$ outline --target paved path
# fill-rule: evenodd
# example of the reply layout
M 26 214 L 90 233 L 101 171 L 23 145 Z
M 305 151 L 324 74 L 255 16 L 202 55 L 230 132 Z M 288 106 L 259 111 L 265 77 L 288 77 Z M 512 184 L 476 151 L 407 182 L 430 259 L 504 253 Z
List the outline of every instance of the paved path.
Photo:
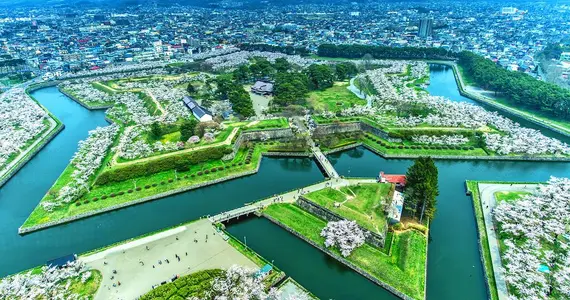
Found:
M 354 185 L 360 183 L 376 183 L 377 179 L 343 179 L 337 178 L 318 183 L 292 191 L 270 197 L 262 200 L 227 212 L 223 212 L 217 215 L 209 217 L 209 220 L 214 223 L 221 222 L 240 216 L 252 213 L 263 208 L 275 203 L 294 203 L 300 195 L 305 194 L 330 187 L 333 188 L 337 188 L 350 185 Z
M 208 220 L 203 219 L 184 226 L 177 227 L 163 232 L 123 244 L 95 254 L 78 258 L 89 266 L 102 272 L 103 279 L 95 297 L 96 300 L 121 299 L 130 300 L 135 299 L 151 290 L 153 285 L 169 280 L 175 275 L 184 275 L 201 270 L 219 268 L 226 269 L 235 264 L 256 269 L 256 265 L 226 242 L 215 230 Z M 176 258 L 175 253 L 180 257 L 180 261 Z M 121 285 L 117 286 L 120 280 Z M 161 260 L 161 265 L 157 262 Z M 117 273 L 113 274 L 114 269 Z M 194 239 L 198 240 L 197 244 Z M 169 260 L 168 264 L 165 259 Z
M 150 97 L 157 107 L 161 112 L 162 116 L 161 119 L 164 119 L 167 113 L 166 112 L 162 106 L 150 90 L 151 89 L 145 89 L 145 91 Z
M 333 179 L 341 177 L 339 175 L 332 165 L 328 159 L 321 151 L 319 147 L 313 146 L 312 145 L 311 149 L 315 157 L 320 164 L 322 166 L 329 178 Z
M 355 94 L 355 95 L 361 99 L 366 99 L 367 101 L 367 107 L 371 107 L 372 105 L 372 98 L 367 96 L 366 94 L 361 92 L 354 84 L 355 79 L 359 76 L 357 76 L 350 79 L 350 85 L 346 88 L 349 90 Z
M 48 114 L 48 120 L 50 124 L 48 130 L 46 131 L 38 138 L 28 147 L 24 151 L 20 152 L 17 156 L 0 171 L 0 178 L 2 178 L 11 171 L 13 167 L 17 166 L 26 155 L 31 151 L 40 143 L 51 134 L 53 133 L 52 131 L 56 128 L 57 124 L 55 120 L 50 116 Z
M 536 189 L 537 185 L 526 184 L 488 184 L 480 183 L 478 185 L 481 199 L 486 231 L 487 234 L 491 257 L 498 294 L 500 300 L 509 298 L 502 268 L 502 265 L 499 248 L 499 240 L 497 234 L 494 229 L 492 214 L 492 211 L 497 204 L 495 197 L 496 192 L 522 191 L 531 192 Z

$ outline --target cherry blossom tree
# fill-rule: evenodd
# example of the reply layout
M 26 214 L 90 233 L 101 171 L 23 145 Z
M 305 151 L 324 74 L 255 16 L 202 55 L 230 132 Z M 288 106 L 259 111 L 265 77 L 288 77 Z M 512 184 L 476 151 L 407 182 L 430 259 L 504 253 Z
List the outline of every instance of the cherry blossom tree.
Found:
M 336 247 L 340 250 L 342 255 L 346 257 L 350 255 L 353 250 L 363 245 L 366 237 L 365 232 L 362 231 L 355 221 L 342 220 L 340 221 L 334 221 L 328 222 L 326 227 L 321 231 L 320 235 L 325 238 L 325 247 Z

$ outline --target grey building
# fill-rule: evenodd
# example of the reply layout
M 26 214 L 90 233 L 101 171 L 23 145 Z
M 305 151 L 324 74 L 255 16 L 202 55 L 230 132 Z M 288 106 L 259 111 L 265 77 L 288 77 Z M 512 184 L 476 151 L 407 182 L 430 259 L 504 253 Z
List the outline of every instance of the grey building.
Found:
M 424 38 L 432 35 L 433 33 L 433 19 L 429 18 L 431 19 L 421 19 L 420 22 L 419 26 L 418 35 L 419 36 Z

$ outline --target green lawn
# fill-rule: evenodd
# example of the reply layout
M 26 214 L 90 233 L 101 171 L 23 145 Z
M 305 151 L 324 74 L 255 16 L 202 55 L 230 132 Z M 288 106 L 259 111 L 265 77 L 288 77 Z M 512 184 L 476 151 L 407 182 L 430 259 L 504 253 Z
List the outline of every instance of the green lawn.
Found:
M 72 203 L 54 209 L 50 212 L 44 210 L 40 204 L 35 208 L 22 226 L 24 228 L 49 222 L 104 208 L 115 205 L 124 203 L 197 184 L 248 171 L 254 170 L 262 156 L 262 152 L 266 152 L 269 147 L 257 143 L 253 150 L 250 164 L 245 164 L 248 150 L 243 148 L 239 150 L 234 159 L 230 161 L 214 160 L 195 165 L 190 165 L 188 171 L 184 172 L 167 171 L 125 181 L 112 183 L 102 186 L 95 186 L 77 201 L 79 205 Z M 65 185 L 74 169 L 70 164 L 51 189 L 51 193 L 46 194 L 41 201 L 49 201 L 58 190 Z M 225 168 L 205 175 L 205 171 L 213 168 Z M 201 171 L 203 175 L 196 175 Z M 137 192 L 136 187 L 141 188 Z
M 318 111 L 338 111 L 357 105 L 365 105 L 367 101 L 359 98 L 346 88 L 349 86 L 349 82 L 336 82 L 333 87 L 320 91 L 314 91 L 309 94 L 308 102 L 309 106 Z
M 94 299 L 96 293 L 100 285 L 102 279 L 102 275 L 99 270 L 90 270 L 91 276 L 86 282 L 82 283 L 80 276 L 72 279 L 71 284 L 68 289 L 70 291 L 74 294 L 78 295 L 82 299 Z M 60 283 L 66 285 L 67 281 Z
M 335 189 L 329 188 L 307 194 L 305 198 L 318 204 L 332 211 L 349 220 L 354 220 L 361 226 L 375 233 L 383 233 L 386 222 L 386 217 L 383 211 L 382 205 L 387 199 L 393 184 L 385 183 L 376 183 L 374 184 L 363 184 L 356 186 L 343 187 L 340 191 Z M 342 203 L 339 207 L 335 207 L 335 203 Z
M 479 234 L 479 241 L 482 251 L 484 266 L 485 275 L 486 275 L 491 297 L 492 300 L 498 300 L 498 294 L 494 274 L 492 260 L 489 247 L 488 238 L 486 231 L 486 228 L 482 211 L 482 206 L 480 198 L 479 190 L 477 181 L 467 181 L 467 186 L 468 190 L 472 193 L 473 204 L 475 212 L 475 216 Z
M 346 259 L 378 279 L 386 283 L 414 299 L 424 299 L 426 250 L 427 241 L 425 236 L 414 230 L 404 232 L 394 235 L 394 242 L 391 255 L 386 255 L 382 250 L 366 244 L 353 251 Z M 326 222 L 292 204 L 275 204 L 268 207 L 263 213 L 279 221 L 293 230 L 319 245 L 324 245 L 324 238 L 320 236 L 321 230 L 326 226 Z M 340 256 L 340 252 L 335 249 L 331 250 Z
M 500 191 L 502 192 L 497 192 L 494 194 L 498 204 L 504 201 L 510 202 L 515 201 L 521 198 L 526 195 L 530 195 L 531 193 L 530 192 L 516 191 L 510 191 L 508 192 L 504 191 Z

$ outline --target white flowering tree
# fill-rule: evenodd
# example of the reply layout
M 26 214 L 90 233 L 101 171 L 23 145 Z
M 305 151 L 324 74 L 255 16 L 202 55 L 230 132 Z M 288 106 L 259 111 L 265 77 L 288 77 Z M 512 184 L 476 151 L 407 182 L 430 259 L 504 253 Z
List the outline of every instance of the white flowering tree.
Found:
M 342 255 L 345 257 L 349 256 L 353 250 L 363 245 L 365 242 L 366 235 L 360 228 L 355 221 L 342 220 L 340 221 L 334 221 L 328 222 L 326 227 L 321 231 L 320 235 L 325 238 L 325 247 L 336 247 L 340 250 Z
M 494 209 L 494 216 L 499 226 L 500 235 L 506 247 L 502 257 L 505 271 L 505 279 L 514 292 L 513 297 L 525 299 L 548 299 L 555 295 L 566 299 L 570 298 L 570 247 L 568 232 L 568 226 L 570 222 L 570 178 L 552 178 L 546 184 L 541 186 L 533 194 L 524 196 L 520 199 L 512 202 L 503 201 Z
M 81 295 L 77 294 L 70 290 L 72 280 L 78 279 L 82 283 L 86 283 L 92 276 L 92 272 L 82 263 L 77 261 L 60 268 L 50 267 L 44 266 L 39 273 L 31 271 L 10 276 L 5 278 L 0 281 L 0 299 L 43 299 L 66 300 L 83 299 Z
M 206 293 L 206 299 L 221 300 L 278 300 L 280 293 L 274 288 L 272 288 L 267 292 L 261 276 L 256 276 L 255 271 L 238 265 L 233 265 L 220 276 L 213 279 L 211 290 Z

